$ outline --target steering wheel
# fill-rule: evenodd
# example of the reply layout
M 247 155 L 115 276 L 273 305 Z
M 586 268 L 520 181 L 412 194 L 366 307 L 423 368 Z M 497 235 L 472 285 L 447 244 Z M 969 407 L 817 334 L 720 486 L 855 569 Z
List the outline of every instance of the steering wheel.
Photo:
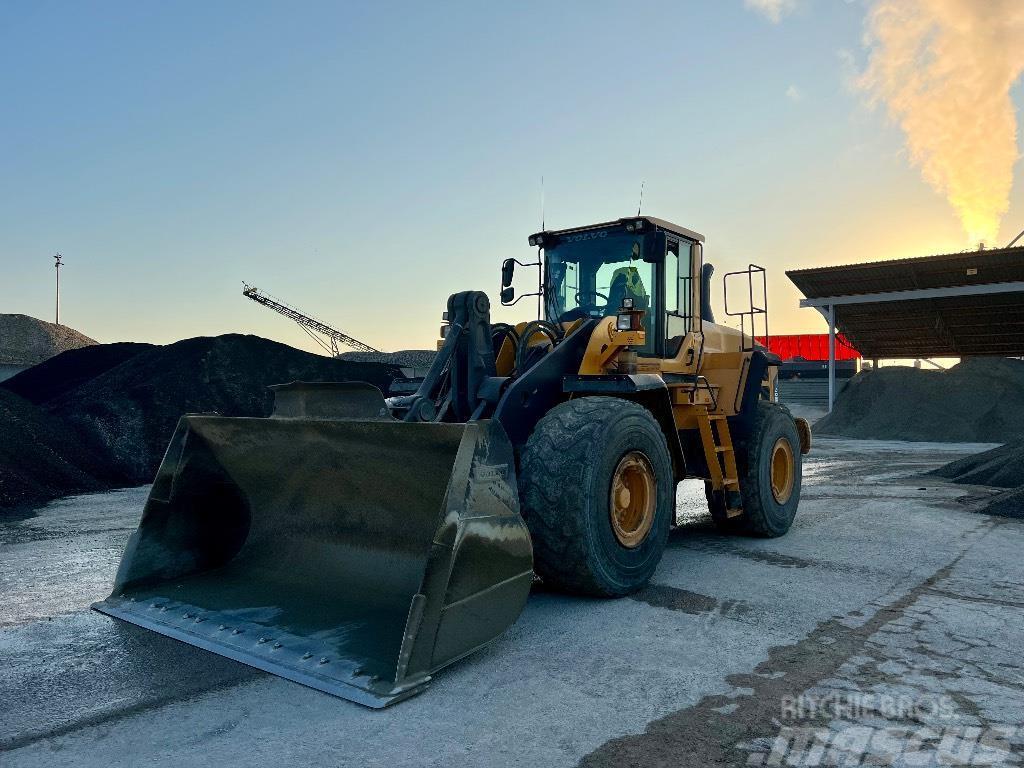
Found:
M 596 291 L 579 291 L 575 293 L 574 299 L 577 305 L 577 308 L 589 314 L 592 312 L 601 312 L 606 308 L 610 298 L 606 294 Z M 604 299 L 605 307 L 597 306 L 596 301 L 588 302 L 581 301 L 581 297 L 593 298 L 595 300 L 599 298 Z

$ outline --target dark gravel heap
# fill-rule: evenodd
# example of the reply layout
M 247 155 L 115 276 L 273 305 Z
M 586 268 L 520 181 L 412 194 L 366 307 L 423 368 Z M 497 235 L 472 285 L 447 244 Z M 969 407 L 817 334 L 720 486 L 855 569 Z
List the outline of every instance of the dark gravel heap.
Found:
M 125 342 L 99 345 L 66 351 L 26 370 L 3 382 L 0 386 L 37 405 L 44 403 L 68 392 L 140 353 L 155 348 L 152 344 Z
M 43 500 L 70 493 L 151 482 L 180 416 L 185 413 L 219 413 L 226 416 L 268 416 L 273 405 L 268 385 L 293 381 L 367 381 L 386 391 L 399 372 L 395 366 L 342 361 L 304 352 L 260 337 L 234 334 L 187 339 L 167 346 L 133 345 L 101 345 L 79 350 L 80 358 L 53 361 L 51 370 L 61 381 L 47 383 L 46 371 L 28 370 L 9 381 L 41 403 L 38 407 L 0 387 L 4 407 L 0 415 L 0 507 Z M 78 377 L 76 386 L 64 386 L 64 377 Z
M 1024 518 L 1024 439 L 949 463 L 930 473 L 958 483 L 991 486 L 1010 489 L 992 498 L 981 512 L 1005 517 Z
M 256 336 L 233 334 L 215 337 L 197 337 L 146 351 L 46 404 L 51 412 L 65 419 L 91 442 L 105 447 L 115 467 L 136 483 L 151 482 L 180 416 L 185 413 L 218 413 L 225 416 L 269 416 L 274 401 L 268 385 L 298 381 L 367 381 L 386 391 L 397 370 L 386 365 L 353 363 L 315 355 Z
M 430 368 L 437 354 L 434 350 L 402 350 L 394 352 L 374 352 L 352 351 L 341 353 L 339 359 L 355 362 L 374 362 L 395 365 L 402 367 L 423 368 Z
M 1009 490 L 994 497 L 989 502 L 981 511 L 983 513 L 1003 517 L 1024 519 L 1024 485 L 1015 489 Z
M 930 473 L 958 483 L 993 486 L 1003 488 L 1014 488 L 1024 484 L 1024 439 L 951 462 L 935 470 Z
M 832 413 L 815 424 L 815 433 L 856 438 L 952 442 L 1005 442 L 1024 438 L 1024 361 L 1004 358 L 972 358 L 944 371 L 897 367 L 886 367 L 857 374 L 839 393 Z
M 9 508 L 67 494 L 100 490 L 118 484 L 122 480 L 66 423 L 10 392 L 0 389 L 0 508 Z

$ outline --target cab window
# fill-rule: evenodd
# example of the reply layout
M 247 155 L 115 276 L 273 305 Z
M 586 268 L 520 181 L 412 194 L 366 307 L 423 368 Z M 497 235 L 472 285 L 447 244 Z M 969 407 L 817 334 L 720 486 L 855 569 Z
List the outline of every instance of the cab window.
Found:
M 666 285 L 666 357 L 676 357 L 687 333 L 691 329 L 692 279 L 692 244 L 687 241 L 670 243 L 665 263 Z

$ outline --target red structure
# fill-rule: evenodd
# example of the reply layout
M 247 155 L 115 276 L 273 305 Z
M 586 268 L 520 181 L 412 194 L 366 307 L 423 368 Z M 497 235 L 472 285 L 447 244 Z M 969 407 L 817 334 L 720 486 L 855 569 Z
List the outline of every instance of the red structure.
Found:
M 767 346 L 770 351 L 778 355 L 784 360 L 799 358 L 810 361 L 828 361 L 828 334 L 797 334 L 795 335 L 773 335 L 768 340 Z M 858 359 L 862 356 L 841 336 L 836 336 L 835 360 L 853 360 Z M 758 337 L 756 342 L 765 345 L 765 337 Z

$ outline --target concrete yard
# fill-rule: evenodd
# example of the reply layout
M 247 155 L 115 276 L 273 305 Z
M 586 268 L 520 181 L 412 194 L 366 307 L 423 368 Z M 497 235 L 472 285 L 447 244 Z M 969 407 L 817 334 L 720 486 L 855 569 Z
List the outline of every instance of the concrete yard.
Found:
M 376 712 L 260 672 L 88 610 L 90 602 L 106 596 L 125 540 L 137 521 L 147 488 L 63 499 L 31 514 L 0 521 L 0 765 L 21 766 L 220 765 L 486 766 L 763 765 L 1016 765 L 1024 761 L 1024 522 L 988 517 L 972 511 L 992 490 L 947 484 L 920 473 L 990 445 L 819 440 L 805 464 L 803 501 L 792 531 L 780 540 L 725 538 L 710 528 L 691 483 L 680 488 L 681 529 L 675 532 L 652 584 L 630 599 L 602 601 L 536 591 L 516 625 L 490 647 L 438 674 L 424 695 Z

